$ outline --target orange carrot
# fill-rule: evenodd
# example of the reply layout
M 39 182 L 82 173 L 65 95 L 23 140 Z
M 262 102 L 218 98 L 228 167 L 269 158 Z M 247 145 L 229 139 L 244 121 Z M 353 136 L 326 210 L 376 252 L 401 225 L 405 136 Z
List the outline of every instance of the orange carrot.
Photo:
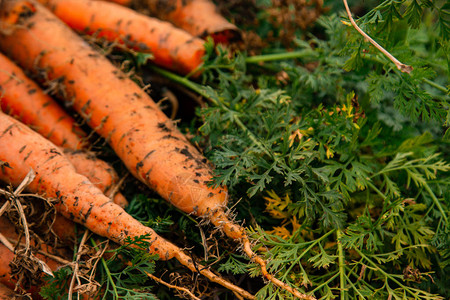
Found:
M 183 74 L 190 73 L 202 64 L 202 58 L 205 52 L 202 40 L 193 36 L 185 31 L 175 27 L 170 23 L 146 16 L 130 9 L 116 4 L 102 1 L 80 0 L 38 0 L 49 8 L 57 16 L 76 31 L 104 38 L 112 42 L 117 41 L 136 51 L 153 54 L 153 63 Z
M 10 262 L 13 261 L 14 257 L 14 253 L 9 249 L 2 243 L 0 243 L 0 255 L 1 259 L 0 268 L 0 283 L 6 284 L 9 288 L 14 288 L 14 286 L 11 282 L 10 280 L 11 276 L 11 271 L 9 265 Z
M 0 112 L 0 161 L 5 163 L 0 170 L 0 179 L 14 186 L 18 186 L 31 170 L 35 176 L 34 180 L 26 187 L 30 191 L 59 201 L 54 205 L 58 212 L 70 219 L 83 225 L 96 234 L 106 237 L 119 244 L 123 244 L 126 238 L 135 238 L 147 234 L 149 243 L 149 252 L 156 254 L 163 260 L 174 258 L 194 272 L 198 269 L 193 260 L 179 248 L 156 234 L 152 229 L 145 226 L 129 215 L 119 206 L 112 202 L 84 176 L 77 173 L 72 165 L 56 146 L 20 122 Z M 216 282 L 248 299 L 255 299 L 252 295 L 222 278 L 209 270 L 204 268 L 198 271 L 212 281 Z
M 197 37 L 204 38 L 211 36 L 216 44 L 221 43 L 226 44 L 243 40 L 242 39 L 241 33 L 237 27 L 229 22 L 219 13 L 217 8 L 213 2 L 209 0 L 120 0 L 107 0 L 124 5 L 139 7 L 145 6 L 150 11 L 150 15 L 170 22 Z
M 121 193 L 117 193 L 116 187 L 119 181 L 119 177 L 113 168 L 106 162 L 97 158 L 94 153 L 81 150 L 64 149 L 64 154 L 74 166 L 77 172 L 85 176 L 110 199 L 113 199 L 113 202 L 124 208 L 128 205 L 128 201 L 126 199 Z
M 60 241 L 65 245 L 74 245 L 77 240 L 76 229 L 76 224 L 70 220 L 61 215 L 62 214 L 56 213 L 55 218 L 51 227 L 51 231 L 58 239 Z
M 64 147 L 68 147 L 74 149 L 80 149 L 86 146 L 85 138 L 86 134 L 76 124 L 75 120 L 71 117 L 51 98 L 43 92 L 39 86 L 27 77 L 21 69 L 5 56 L 0 53 L 0 102 L 1 110 L 19 119 L 56 144 Z
M 275 278 L 267 272 L 265 262 L 252 251 L 249 239 L 243 228 L 229 220 L 224 210 L 228 197 L 226 188 L 222 187 L 215 188 L 207 186 L 212 177 L 212 170 L 206 159 L 198 152 L 176 128 L 172 121 L 165 116 L 147 94 L 103 57 L 88 47 L 85 42 L 45 9 L 36 3 L 35 12 L 23 13 L 24 17 L 19 19 L 18 24 L 2 25 L 15 28 L 11 34 L 0 34 L 0 47 L 14 57 L 26 69 L 36 72 L 36 68 L 48 70 L 47 78 L 64 78 L 61 83 L 67 94 L 74 99 L 74 107 L 97 133 L 105 138 L 133 175 L 153 189 L 175 206 L 187 213 L 207 218 L 215 225 L 221 228 L 227 236 L 240 241 L 246 254 L 253 260 L 260 264 L 264 277 L 300 298 L 315 299 L 303 294 Z M 28 12 L 27 6 L 21 7 Z
M 92 153 L 80 150 L 63 149 L 64 154 L 75 168 L 76 172 L 87 177 L 92 184 L 98 188 L 109 198 L 116 204 L 123 208 L 128 207 L 128 200 L 119 192 L 117 192 L 116 188 L 119 178 L 114 169 L 107 163 L 99 159 Z M 76 238 L 75 224 L 71 221 L 58 214 L 57 213 L 51 228 L 52 232 L 61 240 L 65 243 L 70 242 L 74 242 Z

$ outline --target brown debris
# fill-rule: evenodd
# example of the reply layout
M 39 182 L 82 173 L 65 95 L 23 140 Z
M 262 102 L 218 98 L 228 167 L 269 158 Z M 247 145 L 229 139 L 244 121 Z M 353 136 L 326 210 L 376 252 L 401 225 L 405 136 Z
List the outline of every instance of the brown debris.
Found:
M 260 26 L 257 17 L 257 12 L 259 11 L 267 15 L 266 19 L 277 32 L 270 31 L 264 39 L 258 36 L 255 31 L 249 30 L 243 32 L 244 47 L 248 51 L 249 55 L 256 55 L 261 53 L 262 49 L 275 42 L 281 42 L 285 48 L 292 48 L 294 39 L 298 37 L 298 29 L 305 31 L 314 24 L 317 19 L 326 9 L 322 0 L 273 0 L 271 6 L 267 7 L 258 7 L 255 0 L 233 0 L 229 1 L 219 0 L 218 6 L 222 14 L 229 18 L 233 17 L 233 22 L 240 28 L 256 28 Z

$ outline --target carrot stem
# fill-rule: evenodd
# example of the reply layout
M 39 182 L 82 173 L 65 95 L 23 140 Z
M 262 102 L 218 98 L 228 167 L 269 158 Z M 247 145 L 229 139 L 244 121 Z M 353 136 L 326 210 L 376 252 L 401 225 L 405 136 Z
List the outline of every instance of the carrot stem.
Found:
M 352 26 L 366 39 L 381 52 L 392 61 L 401 72 L 408 73 L 408 74 L 412 72 L 413 68 L 412 66 L 408 65 L 402 63 L 398 60 L 390 53 L 386 50 L 374 40 L 359 27 L 354 20 L 351 14 L 351 12 L 347 2 L 347 0 L 343 0 L 343 1 L 347 14 Z
M 303 50 L 288 52 L 269 54 L 250 56 L 245 58 L 245 62 L 254 64 L 255 63 L 265 62 L 272 61 L 284 60 L 300 58 L 306 58 L 313 57 L 311 58 L 317 57 L 317 53 L 311 50 L 307 49 Z
M 116 286 L 114 283 L 111 273 L 104 258 L 102 256 L 101 261 L 107 275 L 109 283 L 112 285 L 115 297 L 117 298 L 115 299 L 120 299 L 118 293 Z M 96 251 L 99 251 L 98 247 L 96 243 L 93 238 L 90 238 L 91 243 Z
M 345 270 L 344 272 L 345 264 L 345 256 L 341 239 L 343 236 L 342 230 L 338 229 L 337 230 L 337 235 L 338 245 L 337 243 L 338 251 L 339 265 L 340 285 L 340 298 L 341 300 L 345 300 L 345 290 L 346 292 L 345 284 L 346 280 L 345 279 Z
M 201 88 L 201 86 L 188 79 L 187 77 L 180 76 L 174 73 L 158 67 L 153 65 L 149 65 L 148 68 L 167 78 L 188 88 L 202 96 L 206 98 L 215 104 L 217 104 L 217 102 L 209 96 L 205 90 Z

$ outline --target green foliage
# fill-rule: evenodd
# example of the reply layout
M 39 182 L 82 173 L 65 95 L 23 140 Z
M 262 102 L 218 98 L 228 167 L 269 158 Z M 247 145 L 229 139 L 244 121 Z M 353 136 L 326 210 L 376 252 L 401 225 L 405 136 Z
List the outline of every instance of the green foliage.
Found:
M 47 284 L 41 288 L 39 295 L 44 299 L 52 300 L 67 299 L 68 294 L 69 284 L 68 278 L 72 275 L 72 269 L 69 267 L 63 267 L 53 273 L 55 277 L 47 276 L 46 277 Z
M 125 210 L 136 219 L 140 221 L 147 226 L 151 227 L 153 229 L 158 233 L 166 232 L 170 231 L 170 226 L 174 223 L 171 219 L 171 216 L 163 216 L 159 215 L 157 210 L 155 210 L 155 206 L 159 205 L 161 201 L 154 199 L 150 199 L 143 195 L 138 193 Z
M 231 273 L 235 275 L 239 274 L 243 274 L 247 273 L 249 268 L 247 263 L 244 263 L 238 259 L 237 255 L 231 253 L 228 257 L 227 261 L 218 268 L 219 273 L 220 272 L 226 272 Z
M 153 262 L 159 258 L 155 255 L 148 254 L 149 243 L 146 236 L 142 236 L 134 239 L 127 238 L 124 244 L 116 249 L 108 251 L 113 255 L 107 260 L 102 259 L 102 267 L 98 270 L 100 279 L 98 281 L 100 285 L 106 289 L 102 293 L 102 299 L 136 299 L 157 300 L 158 298 L 150 292 L 151 288 L 148 283 L 149 281 L 147 273 L 154 274 L 155 263 Z M 92 241 L 94 248 L 97 248 L 95 243 Z
M 237 215 L 246 218 L 249 214 L 261 226 L 251 233 L 257 242 L 254 249 L 265 249 L 264 254 L 269 261 L 268 269 L 281 280 L 318 297 L 333 298 L 339 295 L 343 298 L 408 299 L 442 299 L 450 293 L 444 282 L 449 279 L 448 229 L 449 170 L 448 151 L 440 154 L 440 149 L 445 149 L 445 127 L 449 125 L 449 101 L 447 83 L 448 69 L 442 67 L 447 58 L 437 45 L 444 45 L 445 35 L 438 35 L 428 26 L 429 15 L 440 11 L 435 4 L 424 2 L 386 1 L 359 20 L 360 24 L 403 61 L 414 65 L 412 74 L 402 74 L 377 50 L 368 45 L 353 28 L 344 25 L 336 15 L 324 16 L 317 22 L 327 36 L 326 40 L 311 36 L 308 42 L 298 40 L 298 59 L 294 54 L 260 57 L 261 63 L 240 53 L 232 56 L 221 48 L 217 53 L 209 52 L 210 57 L 205 64 L 202 85 L 171 74 L 165 75 L 199 93 L 210 102 L 198 112 L 201 124 L 197 141 L 204 143 L 205 153 L 216 167 L 214 183 L 228 185 L 232 199 L 247 199 L 236 204 Z M 248 271 L 253 277 L 261 274 L 257 267 L 244 265 L 236 256 L 229 255 L 218 270 L 239 274 Z M 257 293 L 258 299 L 291 299 L 290 295 L 268 284 Z M 285 81 L 276 79 L 279 73 L 285 73 Z M 403 34 L 395 33 L 398 28 L 404 28 Z M 309 62 L 315 64 L 312 69 L 305 66 Z
M 252 235 L 258 242 L 254 249 L 263 249 L 269 261 L 269 270 L 282 280 L 316 296 L 326 298 L 335 297 L 389 299 L 440 299 L 448 296 L 450 292 L 445 284 L 449 270 L 448 238 L 449 172 L 448 152 L 439 153 L 440 149 L 445 149 L 449 123 L 448 56 L 442 49 L 448 44 L 446 4 L 424 1 L 385 1 L 358 20 L 359 25 L 401 61 L 414 66 L 412 74 L 402 73 L 387 59 L 335 15 L 324 16 L 318 22 L 327 38 L 311 36 L 309 41 L 297 41 L 299 57 L 277 55 L 278 59 L 261 56 L 261 62 L 238 53 L 232 57 L 222 50 L 212 54 L 205 67 L 202 86 L 191 82 L 189 86 L 209 100 L 209 106 L 198 111 L 201 122 L 200 133 L 205 143 L 206 154 L 216 167 L 215 184 L 226 184 L 234 198 L 248 198 L 253 216 L 260 226 Z M 291 296 L 268 284 L 257 293 L 258 299 L 290 299 Z M 230 255 L 219 270 L 239 274 L 247 270 L 241 261 Z M 247 215 L 246 200 L 237 204 L 238 216 Z M 286 81 L 279 81 L 276 75 L 285 72 Z M 307 67 L 307 62 L 314 63 L 314 68 Z

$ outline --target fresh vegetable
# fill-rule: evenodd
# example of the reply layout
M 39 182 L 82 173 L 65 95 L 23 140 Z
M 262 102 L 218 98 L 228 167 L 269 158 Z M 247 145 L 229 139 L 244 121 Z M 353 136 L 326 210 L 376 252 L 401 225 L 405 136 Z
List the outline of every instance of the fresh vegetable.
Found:
M 116 204 L 123 208 L 128 207 L 128 202 L 122 193 L 118 192 L 117 187 L 119 181 L 119 177 L 113 168 L 107 163 L 97 158 L 93 153 L 81 150 L 62 149 L 65 156 L 71 163 L 74 167 L 77 173 L 87 177 L 92 184 L 99 189 Z M 55 219 L 52 225 L 51 229 L 63 243 L 70 242 L 74 242 L 76 237 L 75 224 L 71 221 L 59 214 L 56 214 Z
M 8 284 L 8 286 L 13 288 L 10 281 L 10 269 L 9 264 L 13 259 L 15 254 L 2 243 L 0 243 L 0 255 L 1 259 L 0 268 L 0 283 L 4 284 Z M 2 233 L 3 235 L 3 231 L 2 229 Z M 12 230 L 14 230 L 13 227 Z
M 22 70 L 4 55 L 0 52 L 0 105 L 2 111 L 19 119 L 24 123 L 28 125 L 54 143 L 63 147 L 67 147 L 73 149 L 80 149 L 86 147 L 86 135 L 76 123 L 74 119 L 69 115 L 50 97 L 44 93 L 38 85 L 26 76 Z
M 8 25 L 13 28 L 12 34 L 0 34 L 0 47 L 19 62 L 25 68 L 31 72 L 36 72 L 38 68 L 47 70 L 46 77 L 51 80 L 60 79 L 59 83 L 73 102 L 74 108 L 98 134 L 106 139 L 133 175 L 156 191 L 165 199 L 186 213 L 200 216 L 209 220 L 229 237 L 240 241 L 244 252 L 261 266 L 263 276 L 275 284 L 303 299 L 313 299 L 313 297 L 302 294 L 269 274 L 266 269 L 266 263 L 252 251 L 249 239 L 243 227 L 231 221 L 225 211 L 228 194 L 225 187 L 209 187 L 212 176 L 212 169 L 205 158 L 186 139 L 143 90 L 125 76 L 104 57 L 90 49 L 85 42 L 46 9 L 37 3 L 33 10 L 19 2 L 7 12 L 20 12 L 22 17 L 15 23 Z M 38 63 L 33 57 L 39 57 Z
M 77 173 L 72 165 L 60 150 L 53 144 L 23 124 L 1 112 L 0 117 L 0 160 L 3 164 L 0 170 L 0 180 L 17 187 L 32 169 L 36 178 L 26 187 L 30 191 L 51 198 L 55 198 L 59 201 L 55 205 L 56 210 L 65 217 L 83 225 L 96 234 L 106 237 L 119 244 L 124 244 L 127 238 L 134 238 L 144 236 L 148 237 L 149 246 L 148 251 L 159 256 L 163 260 L 174 258 L 193 272 L 197 271 L 212 281 L 218 283 L 248 299 L 254 299 L 252 295 L 215 274 L 208 269 L 198 269 L 192 258 L 176 246 L 159 236 L 150 228 L 143 225 L 129 215 L 119 206 L 111 201 L 84 176 Z
M 242 39 L 239 29 L 233 24 L 229 22 L 219 13 L 217 8 L 213 2 L 209 0 L 189 0 L 185 1 L 173 0 L 148 0 L 144 1 L 122 0 L 108 0 L 120 4 L 135 7 L 144 7 L 150 11 L 150 15 L 170 22 L 176 26 L 182 28 L 193 35 L 201 38 L 212 37 L 215 43 L 219 43 L 226 44 L 236 42 Z
M 144 53 L 151 53 L 153 57 L 152 61 L 156 64 L 183 74 L 187 74 L 193 71 L 202 64 L 202 58 L 205 52 L 203 45 L 204 41 L 191 35 L 185 31 L 175 27 L 168 22 L 149 17 L 117 4 L 103 1 L 79 0 L 39 0 L 42 4 L 46 5 L 51 11 L 72 28 L 81 33 L 85 33 L 114 42 L 119 42 L 134 50 Z

